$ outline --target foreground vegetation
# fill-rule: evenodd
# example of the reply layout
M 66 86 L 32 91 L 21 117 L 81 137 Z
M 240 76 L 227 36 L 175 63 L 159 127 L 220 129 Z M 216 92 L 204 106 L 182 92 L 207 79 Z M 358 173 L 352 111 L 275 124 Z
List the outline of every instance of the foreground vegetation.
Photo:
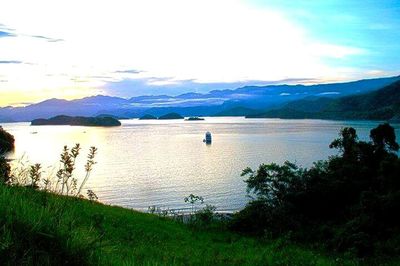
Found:
M 15 141 L 14 136 L 7 132 L 0 126 L 0 183 L 2 183 L 9 178 L 11 170 L 11 168 L 9 164 L 7 159 L 5 158 L 4 154 L 13 150 L 14 149 Z
M 14 149 L 14 144 L 15 140 L 13 135 L 12 135 L 6 131 L 0 126 L 0 155 L 6 152 L 8 152 Z
M 275 240 L 259 239 L 242 236 L 223 229 L 222 225 L 206 227 L 185 224 L 150 214 L 141 213 L 117 207 L 106 206 L 95 202 L 72 197 L 56 195 L 23 187 L 15 187 L 0 185 L 0 257 L 3 264 L 14 265 L 133 265 L 340 265 L 357 265 L 356 261 L 330 257 L 290 243 L 283 239 Z
M 359 141 L 354 128 L 345 128 L 341 130 L 339 138 L 333 141 L 329 147 L 339 149 L 340 153 L 324 161 L 317 162 L 309 169 L 303 169 L 290 162 L 286 162 L 282 165 L 274 164 L 263 164 L 256 171 L 249 168 L 243 171 L 243 176 L 247 177 L 247 183 L 248 189 L 255 197 L 246 208 L 237 214 L 231 226 L 235 229 L 244 232 L 248 232 L 258 235 L 268 234 L 278 236 L 284 234 L 289 234 L 292 240 L 315 244 L 339 252 L 350 253 L 358 257 L 400 257 L 400 160 L 397 154 L 399 148 L 393 127 L 388 124 L 383 124 L 371 130 L 370 134 L 371 142 Z
M 382 124 L 371 131 L 371 142 L 359 141 L 353 128 L 343 128 L 338 139 L 332 141 L 331 148 L 338 148 L 341 152 L 325 161 L 316 162 L 310 169 L 303 169 L 288 161 L 284 165 L 262 164 L 256 172 L 250 168 L 243 170 L 249 192 L 255 198 L 230 220 L 214 214 L 215 207 L 210 205 L 199 211 L 195 211 L 195 205 L 203 202 L 203 198 L 192 194 L 184 199 L 192 208 L 192 215 L 168 217 L 168 212 L 158 211 L 155 206 L 149 210 L 167 216 L 141 213 L 124 208 L 108 206 L 98 203 L 96 194 L 90 190 L 86 191 L 88 200 L 83 199 L 83 189 L 95 163 L 96 147 L 90 147 L 85 168 L 85 177 L 80 185 L 74 174 L 75 162 L 82 149 L 78 144 L 71 148 L 64 147 L 60 157 L 60 168 L 54 178 L 44 177 L 39 164 L 11 171 L 7 161 L 1 154 L 0 175 L 0 265 L 11 265 L 400 265 L 400 160 L 396 153 L 399 149 L 393 127 L 388 124 Z M 10 135 L 3 134 L 7 139 L 11 140 Z
M 81 151 L 79 144 L 71 148 L 64 147 L 60 157 L 60 168 L 55 177 L 44 177 L 40 164 L 16 168 L 11 171 L 7 161 L 0 167 L 4 170 L 0 179 L 0 265 L 228 265 L 334 265 L 338 263 L 346 265 L 353 265 L 357 262 L 347 259 L 330 257 L 314 250 L 289 243 L 285 238 L 272 241 L 266 238 L 254 238 L 239 235 L 228 230 L 224 221 L 214 219 L 212 206 L 208 206 L 187 219 L 185 223 L 158 215 L 141 213 L 117 207 L 106 206 L 96 202 L 98 196 L 89 189 L 87 194 L 88 200 L 83 199 L 83 187 L 95 163 L 94 158 L 97 150 L 93 146 L 89 151 L 85 167 L 86 173 L 82 183 L 78 185 L 78 179 L 74 176 L 75 162 Z M 184 200 L 193 206 L 199 201 L 203 201 L 202 197 L 191 195 Z

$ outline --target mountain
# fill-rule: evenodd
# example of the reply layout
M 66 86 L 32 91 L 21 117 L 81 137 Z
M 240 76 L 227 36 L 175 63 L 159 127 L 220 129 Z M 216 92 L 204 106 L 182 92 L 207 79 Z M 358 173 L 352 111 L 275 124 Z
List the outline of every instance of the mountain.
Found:
M 257 114 L 261 111 L 259 110 L 253 109 L 245 107 L 239 106 L 237 107 L 235 107 L 221 111 L 213 115 L 216 116 L 245 116 Z
M 161 116 L 157 119 L 162 120 L 178 119 L 184 119 L 184 117 L 177 113 L 170 113 L 166 114 L 162 116 Z
M 397 81 L 379 90 L 363 94 L 343 97 L 335 99 L 325 98 L 310 98 L 291 102 L 280 108 L 267 111 L 259 114 L 246 116 L 249 118 L 305 118 L 332 119 L 356 119 L 379 120 L 400 120 L 400 81 Z
M 98 96 L 87 97 L 82 99 L 67 101 L 69 100 L 55 99 L 50 99 L 36 104 L 32 104 L 25 107 L 10 107 L 0 108 L 0 116 L 15 121 L 30 121 L 39 118 L 49 118 L 60 114 L 70 116 L 93 116 L 106 113 L 114 115 L 113 113 L 107 112 L 102 112 L 102 110 L 110 110 L 124 108 L 129 108 L 129 101 L 121 98 L 98 95 Z
M 400 79 L 400 75 L 395 77 L 371 79 L 341 83 L 310 85 L 282 85 L 248 86 L 232 90 L 214 90 L 204 94 L 190 92 L 176 96 L 160 95 L 153 95 L 133 97 L 128 99 L 100 95 L 74 100 L 51 99 L 23 107 L 8 107 L 0 108 L 0 122 L 21 121 L 29 121 L 39 118 L 49 118 L 57 115 L 80 116 L 94 116 L 105 114 L 111 116 L 132 118 L 150 114 L 158 117 L 173 112 L 186 116 L 236 115 L 248 115 L 253 114 L 253 110 L 263 110 L 281 107 L 287 103 L 312 97 L 338 98 L 343 96 L 364 93 L 379 89 Z
M 95 117 L 100 118 L 104 118 L 109 117 L 119 120 L 126 119 L 130 119 L 126 117 L 121 117 L 113 115 L 107 114 L 100 114 Z
M 221 91 L 211 91 L 210 95 L 217 95 L 220 97 L 225 97 L 229 95 L 228 99 L 224 102 L 226 109 L 240 106 L 255 109 L 262 109 L 275 107 L 288 102 L 301 99 L 308 97 L 320 97 L 337 98 L 349 95 L 364 93 L 379 89 L 396 81 L 400 80 L 400 76 L 386 78 L 368 79 L 350 82 L 312 85 L 280 85 L 256 86 L 248 86 L 231 91 L 227 90 Z
M 147 114 L 145 114 L 145 115 L 139 118 L 139 120 L 157 120 L 157 117 Z

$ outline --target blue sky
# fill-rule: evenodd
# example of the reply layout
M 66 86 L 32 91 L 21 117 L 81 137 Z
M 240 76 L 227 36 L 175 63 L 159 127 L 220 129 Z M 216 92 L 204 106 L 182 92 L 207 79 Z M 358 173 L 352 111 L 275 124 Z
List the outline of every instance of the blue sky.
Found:
M 362 1 L 356 0 L 339 1 L 335 0 L 311 1 L 304 0 L 284 1 L 270 1 L 254 0 L 253 3 L 261 8 L 275 8 L 279 10 L 283 10 L 294 21 L 305 29 L 317 40 L 323 41 L 336 44 L 361 48 L 369 52 L 367 55 L 343 62 L 330 62 L 333 63 L 369 69 L 380 69 L 390 71 L 399 71 L 400 66 L 399 62 L 400 40 L 400 1 L 392 0 L 366 0 Z
M 53 97 L 70 99 L 99 94 L 127 97 L 154 94 L 167 94 L 174 95 L 190 91 L 205 92 L 216 89 L 232 89 L 242 86 L 287 83 L 293 84 L 300 83 L 306 84 L 342 81 L 396 75 L 400 75 L 400 1 L 386 0 L 379 1 L 329 0 L 320 1 L 202 0 L 93 1 L 61 0 L 56 2 L 49 0 L 28 1 L 18 0 L 5 0 L 0 11 L 0 106 L 25 102 L 34 102 Z

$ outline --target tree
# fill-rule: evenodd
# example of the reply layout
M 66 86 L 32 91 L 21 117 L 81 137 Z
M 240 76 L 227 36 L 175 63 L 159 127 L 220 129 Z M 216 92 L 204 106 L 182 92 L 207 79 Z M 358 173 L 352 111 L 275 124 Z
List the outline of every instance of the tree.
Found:
M 14 142 L 15 142 L 14 138 L 11 134 L 7 132 L 0 126 L 0 183 L 6 183 L 8 182 L 10 178 L 11 172 L 10 166 L 7 159 L 5 157 L 5 153 L 10 151 L 14 149 Z
M 351 251 L 360 256 L 370 255 L 374 250 L 381 250 L 385 247 L 385 252 L 400 255 L 400 238 L 396 237 L 400 234 L 400 189 L 400 160 L 396 152 L 399 148 L 393 127 L 386 123 L 378 126 L 370 131 L 370 141 L 360 141 L 354 128 L 348 127 L 341 129 L 339 137 L 330 144 L 330 148 L 339 149 L 340 153 L 324 161 L 316 162 L 310 169 L 303 169 L 290 162 L 285 162 L 282 166 L 274 163 L 260 165 L 257 170 L 246 168 L 241 175 L 247 177 L 246 182 L 248 191 L 253 198 L 244 209 L 235 215 L 231 223 L 232 228 L 240 231 L 277 236 L 290 233 L 297 240 L 315 242 L 340 251 Z
M 11 173 L 11 169 L 9 164 L 7 160 L 4 156 L 5 155 L 0 154 L 0 183 L 6 183 L 9 181 Z
M 14 144 L 15 140 L 13 135 L 12 135 L 6 131 L 0 126 L 0 154 L 3 153 L 8 152 L 14 149 Z
M 247 184 L 247 191 L 256 195 L 257 195 L 258 200 L 262 200 L 269 205 L 274 206 L 282 204 L 287 193 L 291 183 L 293 181 L 301 175 L 303 169 L 300 169 L 294 164 L 288 161 L 287 161 L 281 166 L 275 163 L 269 164 L 262 164 L 257 171 L 252 170 L 251 168 L 247 168 L 242 172 L 241 176 L 245 176 L 249 177 L 245 181 Z
M 373 143 L 376 148 L 377 151 L 381 151 L 385 150 L 390 152 L 392 151 L 396 152 L 399 150 L 399 146 L 397 142 L 396 141 L 396 137 L 395 133 L 394 128 L 387 123 L 383 124 L 382 124 L 375 128 L 371 130 L 370 135 L 371 138 Z
M 355 156 L 356 155 L 357 147 L 357 143 L 358 137 L 354 128 L 350 127 L 346 127 L 341 130 L 339 134 L 340 137 L 332 142 L 329 147 L 332 148 L 338 149 L 343 153 L 343 157 L 346 158 L 351 158 Z

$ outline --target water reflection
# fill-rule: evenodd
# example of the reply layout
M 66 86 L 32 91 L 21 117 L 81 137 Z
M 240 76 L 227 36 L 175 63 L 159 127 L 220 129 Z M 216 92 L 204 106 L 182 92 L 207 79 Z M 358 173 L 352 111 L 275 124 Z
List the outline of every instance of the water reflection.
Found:
M 189 121 L 125 120 L 120 128 L 101 128 L 58 126 L 48 126 L 32 127 L 27 123 L 4 124 L 3 127 L 16 137 L 16 149 L 12 157 L 18 158 L 25 154 L 31 163 L 39 162 L 48 167 L 48 171 L 58 164 L 60 151 L 64 145 L 72 146 L 76 143 L 80 143 L 85 154 L 92 145 L 99 149 L 96 165 L 87 186 L 94 190 L 102 202 L 144 210 L 151 205 L 159 205 L 172 208 L 186 207 L 182 199 L 191 193 L 203 196 L 207 203 L 216 205 L 219 210 L 235 210 L 243 207 L 247 200 L 245 186 L 240 173 L 247 166 L 256 167 L 261 163 L 276 162 L 281 163 L 286 160 L 295 161 L 304 166 L 309 166 L 313 161 L 326 158 L 335 152 L 327 148 L 332 139 L 336 137 L 340 128 L 346 126 L 354 126 L 362 139 L 367 139 L 370 129 L 379 122 L 347 122 L 311 120 L 249 119 L 239 118 L 208 118 L 204 121 Z M 203 144 L 204 135 L 208 130 L 212 133 L 212 145 Z M 83 178 L 84 153 L 78 161 L 77 171 Z M 398 134 L 399 126 L 395 125 Z

